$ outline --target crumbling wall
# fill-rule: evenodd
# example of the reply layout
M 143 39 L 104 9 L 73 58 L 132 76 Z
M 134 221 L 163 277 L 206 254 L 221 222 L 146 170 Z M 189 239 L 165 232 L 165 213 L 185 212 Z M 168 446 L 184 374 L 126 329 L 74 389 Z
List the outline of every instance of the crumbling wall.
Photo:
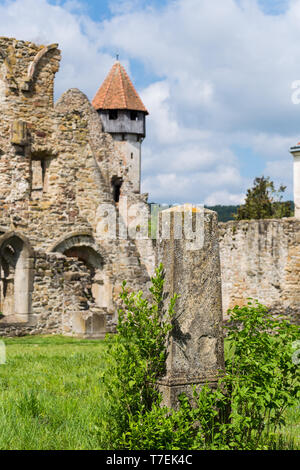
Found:
M 74 320 L 78 314 L 83 313 L 83 323 L 88 317 L 92 316 L 97 309 L 91 294 L 91 280 L 89 272 L 84 264 L 76 259 L 68 258 L 60 254 L 46 254 L 38 251 L 34 256 L 34 273 L 32 299 L 32 312 L 29 316 L 28 321 L 24 324 L 8 322 L 5 317 L 0 320 L 1 336 L 16 336 L 28 334 L 58 334 L 73 335 L 73 324 Z M 98 332 L 104 336 L 105 330 Z M 80 335 L 85 336 L 84 329 Z M 103 315 L 108 312 L 102 312 Z
M 220 236 L 220 251 L 222 278 L 222 293 L 224 313 L 236 305 L 246 305 L 248 296 L 258 300 L 269 307 L 275 312 L 282 312 L 299 321 L 300 309 L 300 220 L 293 218 L 271 220 L 232 221 L 219 224 Z
M 144 256 L 142 247 L 132 238 L 105 237 L 99 227 L 104 216 L 102 209 L 105 204 L 113 208 L 117 215 L 119 210 L 112 193 L 111 181 L 114 176 L 122 177 L 128 173 L 124 157 L 109 134 L 103 134 L 100 118 L 85 95 L 76 89 L 68 90 L 54 106 L 53 97 L 54 77 L 59 68 L 60 52 L 56 45 L 44 46 L 8 38 L 0 38 L 0 219 L 1 233 L 17 232 L 28 238 L 35 253 L 49 255 L 64 240 L 74 239 L 74 233 L 90 237 L 92 241 L 86 249 L 101 253 L 103 260 L 101 278 L 104 288 L 95 286 L 91 289 L 105 291 L 99 306 L 89 306 L 86 312 L 96 312 L 97 308 L 116 317 L 122 282 L 126 279 L 134 289 L 146 288 L 151 268 L 145 266 L 144 258 L 148 260 L 149 252 Z M 48 318 L 43 328 L 47 331 L 61 331 L 58 318 L 54 319 L 52 312 L 56 309 L 59 317 L 66 293 L 50 287 L 46 295 L 50 311 L 44 301 L 32 303 L 32 315 L 43 315 Z M 87 326 L 89 314 L 76 319 L 78 332 L 82 319 L 82 332 L 93 329 L 106 323 L 106 313 L 101 316 L 98 310 L 98 318 Z M 146 206 L 145 196 L 131 193 L 130 186 L 124 185 L 123 197 L 128 197 L 128 205 L 139 201 Z M 40 286 L 35 283 L 33 298 L 39 292 Z M 54 309 L 51 302 L 59 302 Z M 56 299 L 52 299 L 55 290 Z M 72 251 L 76 253 L 75 244 Z M 70 319 L 73 314 L 70 310 Z

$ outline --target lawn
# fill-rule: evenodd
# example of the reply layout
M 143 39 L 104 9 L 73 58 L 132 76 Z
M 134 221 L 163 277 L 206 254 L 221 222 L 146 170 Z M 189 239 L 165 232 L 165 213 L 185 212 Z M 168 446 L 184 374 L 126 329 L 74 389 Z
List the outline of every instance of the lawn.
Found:
M 99 425 L 105 402 L 101 396 L 101 372 L 103 368 L 101 353 L 105 345 L 105 341 L 93 340 L 82 340 L 57 336 L 31 337 L 5 339 L 7 358 L 6 364 L 0 365 L 0 449 L 100 449 L 101 426 Z M 294 441 L 293 447 L 299 448 L 300 422 L 300 408 L 296 407 L 288 411 L 288 426 L 281 431 L 285 441 Z
M 104 346 L 104 341 L 94 340 L 81 340 L 56 336 L 48 337 L 33 337 L 5 339 L 7 360 L 6 364 L 0 366 L 0 449 L 99 449 L 99 419 L 103 405 L 100 397 L 101 353 Z

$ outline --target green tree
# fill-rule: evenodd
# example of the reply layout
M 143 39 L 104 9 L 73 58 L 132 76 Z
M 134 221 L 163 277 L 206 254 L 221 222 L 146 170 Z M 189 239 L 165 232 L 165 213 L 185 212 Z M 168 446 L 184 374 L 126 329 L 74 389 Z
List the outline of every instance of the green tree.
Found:
M 290 201 L 283 202 L 282 200 L 284 191 L 286 190 L 286 186 L 281 185 L 276 191 L 274 183 L 268 178 L 263 176 L 255 178 L 253 188 L 247 190 L 245 204 L 239 207 L 237 213 L 234 217 L 236 220 L 253 219 L 279 218 L 286 217 L 290 217 L 293 215 L 292 206 Z

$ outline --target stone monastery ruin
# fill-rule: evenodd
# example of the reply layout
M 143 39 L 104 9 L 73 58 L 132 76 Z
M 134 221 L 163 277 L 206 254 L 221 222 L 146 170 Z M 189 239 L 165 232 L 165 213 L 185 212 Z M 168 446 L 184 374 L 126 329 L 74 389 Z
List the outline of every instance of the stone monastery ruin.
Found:
M 68 90 L 54 105 L 53 92 L 55 75 L 59 68 L 60 54 L 57 44 L 46 46 L 1 37 L 0 42 L 0 324 L 0 336 L 10 335 L 52 333 L 101 338 L 112 329 L 116 318 L 122 282 L 126 279 L 131 288 L 146 291 L 157 260 L 163 259 L 172 276 L 173 288 L 179 290 L 191 284 L 189 300 L 181 304 L 192 309 L 190 301 L 201 302 L 205 295 L 218 301 L 207 300 L 205 305 L 216 310 L 214 318 L 206 319 L 204 309 L 202 315 L 208 331 L 203 337 L 202 351 L 209 353 L 218 344 L 219 326 L 222 319 L 220 261 L 221 256 L 223 310 L 245 302 L 249 295 L 277 310 L 299 315 L 300 307 L 300 215 L 299 186 L 300 146 L 293 149 L 297 179 L 295 187 L 296 218 L 280 220 L 231 222 L 219 225 L 219 239 L 211 233 L 212 228 L 218 233 L 217 221 L 210 211 L 205 211 L 206 231 L 209 235 L 206 250 L 207 256 L 213 253 L 217 268 L 212 266 L 206 271 L 202 250 L 193 252 L 193 261 L 183 254 L 183 270 L 163 253 L 161 242 L 129 235 L 140 231 L 139 214 L 149 214 L 147 195 L 140 192 L 141 170 L 141 146 L 145 133 L 147 111 L 122 65 L 116 62 L 91 103 L 78 89 Z M 105 236 L 107 215 L 113 207 L 112 220 L 118 219 L 117 237 Z M 210 369 L 220 366 L 221 351 Z M 214 277 L 213 281 L 200 275 L 202 271 Z M 198 284 L 193 281 L 196 271 L 199 275 Z M 179 247 L 173 253 L 175 258 L 180 251 Z M 195 263 L 195 271 L 189 267 Z
M 135 289 L 145 288 L 154 265 L 154 252 L 147 253 L 147 246 L 151 241 L 140 242 L 124 237 L 102 239 L 99 234 L 106 207 L 118 207 L 125 195 L 129 205 L 137 205 L 147 210 L 146 195 L 140 195 L 140 146 L 145 133 L 145 117 L 148 113 L 141 101 L 123 67 L 117 61 L 95 98 L 93 107 L 84 94 L 76 89 L 68 90 L 54 106 L 53 97 L 54 77 L 59 68 L 60 54 L 56 44 L 45 47 L 13 39 L 0 38 L 0 231 L 1 281 L 0 334 L 51 333 L 74 334 L 101 337 L 108 331 L 116 313 L 122 281 L 127 279 Z

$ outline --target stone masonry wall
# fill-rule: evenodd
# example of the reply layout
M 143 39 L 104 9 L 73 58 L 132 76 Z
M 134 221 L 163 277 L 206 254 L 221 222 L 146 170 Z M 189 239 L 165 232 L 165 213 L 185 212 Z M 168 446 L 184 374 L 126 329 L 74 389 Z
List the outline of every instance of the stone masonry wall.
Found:
M 112 318 L 116 318 L 122 282 L 126 280 L 133 289 L 146 291 L 155 265 L 154 243 L 150 240 L 135 239 L 134 235 L 115 238 L 105 237 L 105 204 L 114 209 L 118 215 L 121 207 L 128 205 L 129 222 L 138 227 L 136 213 L 130 212 L 130 206 L 135 205 L 140 213 L 148 210 L 147 195 L 135 193 L 125 155 L 110 135 L 103 132 L 100 118 L 85 95 L 76 89 L 68 90 L 55 105 L 53 100 L 54 78 L 59 68 L 60 54 L 57 44 L 46 46 L 0 37 L 0 271 L 4 273 L 11 256 L 10 277 L 16 272 L 20 283 L 21 269 L 13 270 L 13 249 L 25 245 L 21 255 L 24 259 L 18 266 L 27 266 L 34 261 L 34 268 L 27 269 L 26 276 L 32 275 L 33 291 L 29 290 L 30 311 L 22 311 L 24 302 L 19 305 L 19 319 L 29 314 L 28 324 L 22 326 L 22 332 L 61 332 L 65 334 L 94 335 L 109 331 Z M 297 316 L 300 301 L 299 246 L 300 221 L 295 219 L 231 222 L 220 225 L 220 250 L 223 286 L 223 311 L 237 304 L 243 305 L 249 297 L 256 298 L 274 309 L 285 310 Z M 114 177 L 124 180 L 119 202 L 115 204 L 111 184 Z M 21 325 L 5 325 L 6 319 L 0 319 L 1 336 L 10 332 L 21 333 Z M 0 279 L 3 285 L 13 279 Z M 86 268 L 90 261 L 93 269 Z
M 29 320 L 26 324 L 20 323 L 6 323 L 5 318 L 1 318 L 1 336 L 18 336 L 26 334 L 49 334 L 53 333 L 57 334 L 72 335 L 79 314 L 81 314 L 83 323 L 96 312 L 100 313 L 90 294 L 91 281 L 90 276 L 85 264 L 75 259 L 69 259 L 62 255 L 58 254 L 49 254 L 37 253 L 35 257 L 34 268 L 34 277 L 32 297 L 32 309 L 33 313 L 29 316 Z M 78 335 L 85 336 L 84 325 Z M 106 333 L 103 329 L 102 336 Z
M 300 316 L 300 220 L 291 218 L 276 220 L 231 221 L 219 224 L 220 238 L 220 251 L 222 278 L 223 313 L 227 313 L 227 309 L 232 308 L 236 305 L 246 305 L 248 297 L 256 299 L 269 307 L 275 312 L 284 312 L 299 322 Z
M 126 159 L 109 134 L 103 133 L 100 118 L 85 95 L 76 89 L 68 90 L 54 106 L 53 98 L 54 78 L 59 68 L 60 52 L 56 44 L 45 46 L 9 38 L 0 38 L 0 221 L 1 233 L 7 235 L 11 233 L 26 237 L 36 256 L 54 254 L 65 242 L 65 247 L 72 250 L 70 240 L 80 245 L 80 250 L 86 249 L 87 257 L 91 251 L 103 261 L 96 274 L 96 280 L 100 287 L 94 289 L 103 294 L 100 307 L 109 317 L 102 319 L 105 324 L 117 311 L 122 282 L 126 279 L 133 289 L 145 289 L 154 266 L 154 253 L 151 243 L 142 244 L 131 237 L 120 239 L 105 237 L 103 231 L 103 205 L 108 204 L 118 212 L 118 205 L 114 202 L 111 184 L 112 178 L 116 176 L 126 180 L 128 169 L 124 163 Z M 54 284 L 48 290 L 49 309 L 42 300 L 32 301 L 32 315 L 38 315 L 42 309 L 45 315 L 59 315 L 64 296 L 59 283 L 54 286 L 56 277 L 53 273 Z M 140 204 L 147 208 L 146 195 L 134 194 L 129 183 L 123 187 L 120 201 L 125 198 L 129 204 Z M 49 318 L 45 323 L 45 331 L 58 330 L 58 322 Z M 75 322 L 79 330 L 85 328 L 88 316 L 81 315 Z M 40 286 L 35 282 L 33 297 L 37 299 Z M 51 260 L 53 270 L 60 262 Z M 34 272 L 35 279 L 39 279 L 39 271 Z M 94 307 L 90 305 L 87 311 L 91 313 Z M 59 302 L 54 308 L 52 301 Z M 53 320 L 57 327 L 50 325 Z

